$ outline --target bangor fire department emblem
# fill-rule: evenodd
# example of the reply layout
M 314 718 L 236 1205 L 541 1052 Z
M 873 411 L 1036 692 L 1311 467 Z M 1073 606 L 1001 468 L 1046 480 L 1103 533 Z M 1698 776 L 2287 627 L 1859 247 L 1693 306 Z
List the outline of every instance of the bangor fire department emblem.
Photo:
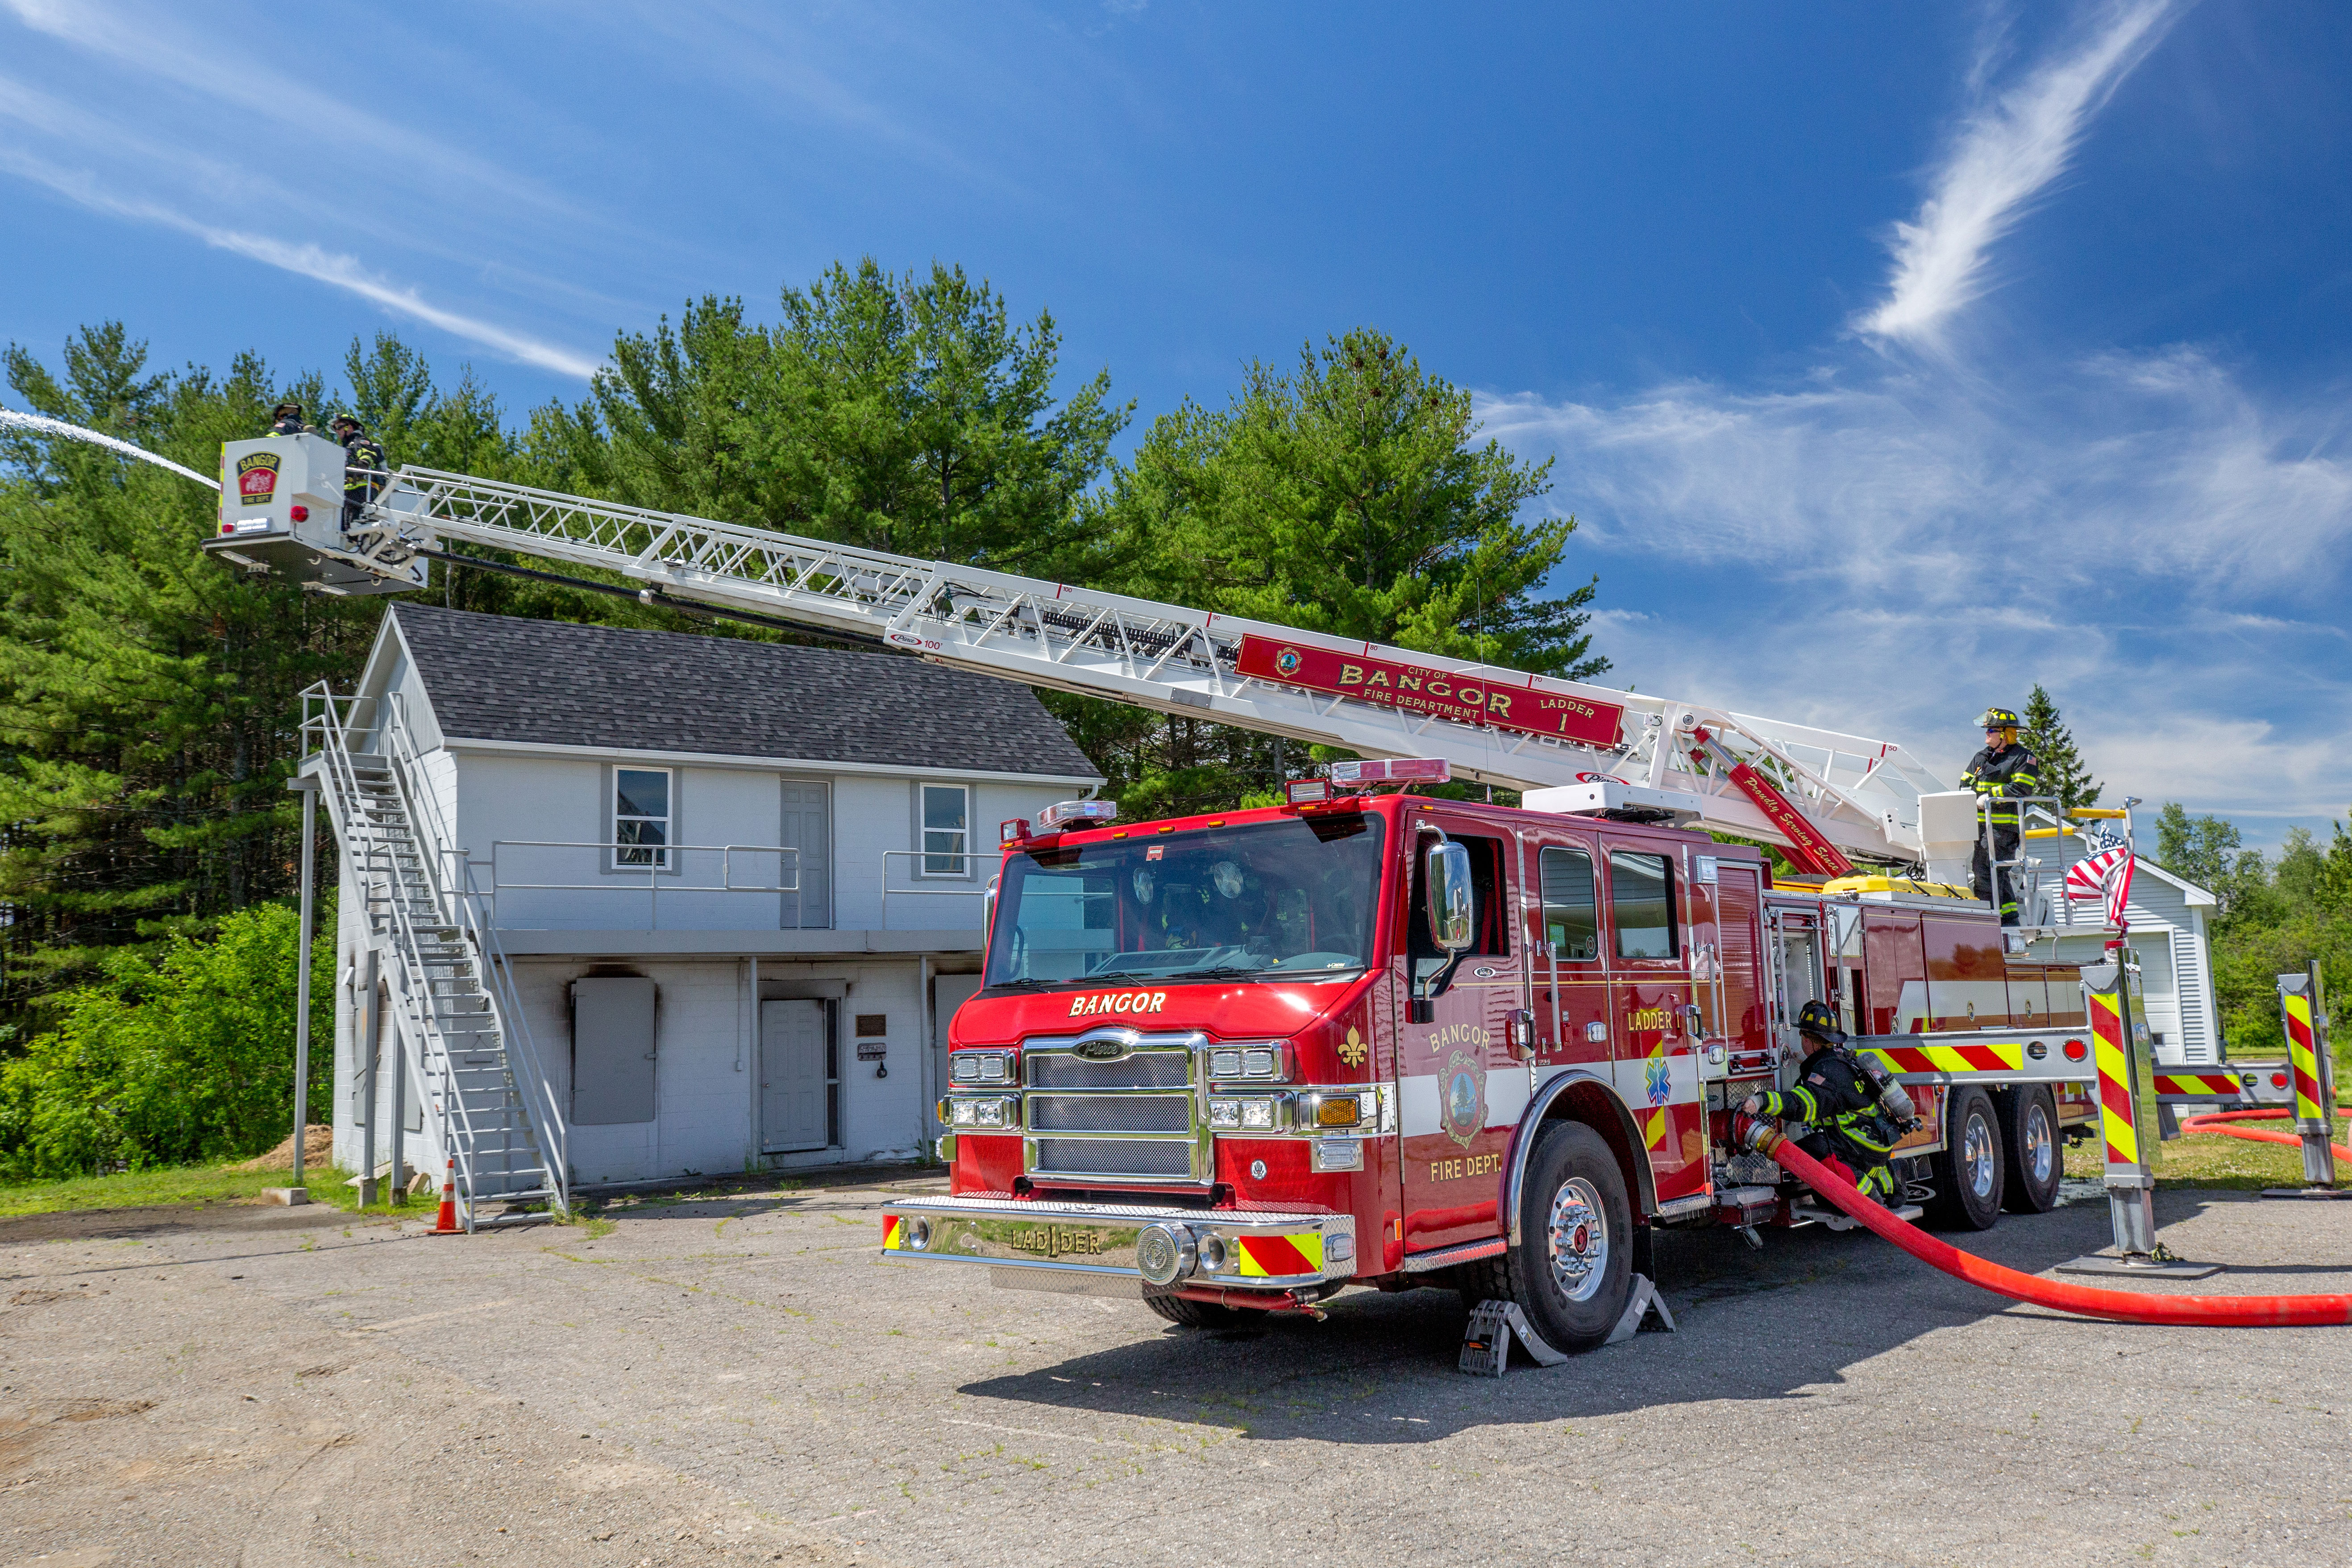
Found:
M 1665 1105 L 1671 1094 L 1671 1074 L 1669 1061 L 1663 1054 L 1649 1058 L 1646 1068 L 1646 1091 L 1649 1103 L 1654 1107 Z
M 246 506 L 267 505 L 273 500 L 279 475 L 280 459 L 278 454 L 268 452 L 253 452 L 238 458 L 236 486 L 240 503 Z
M 1303 664 L 1303 656 L 1295 648 L 1286 647 L 1279 650 L 1274 661 L 1275 668 L 1277 673 L 1286 677 L 1296 675 Z
M 1485 1053 L 1480 1049 L 1456 1050 L 1449 1054 L 1439 1079 L 1443 1094 L 1441 1116 L 1444 1131 L 1457 1143 L 1466 1148 L 1483 1129 L 1486 1119 Z
M 1337 1054 L 1343 1064 L 1350 1068 L 1360 1068 L 1365 1060 L 1368 1053 L 1367 1044 L 1357 1028 L 1350 1026 L 1343 1041 L 1337 1047 Z

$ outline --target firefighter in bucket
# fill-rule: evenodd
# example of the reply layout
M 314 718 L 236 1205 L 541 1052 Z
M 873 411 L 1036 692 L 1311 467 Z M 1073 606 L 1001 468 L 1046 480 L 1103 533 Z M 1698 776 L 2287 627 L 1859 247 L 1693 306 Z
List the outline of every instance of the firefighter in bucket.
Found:
M 1801 1121 L 1813 1130 L 1796 1141 L 1800 1148 L 1846 1177 L 1864 1194 L 1889 1208 L 1901 1208 L 1904 1194 L 1889 1165 L 1889 1152 L 1902 1132 L 1883 1107 L 1885 1092 L 1845 1047 L 1845 1037 L 1830 1008 L 1821 1001 L 1809 1001 L 1801 1008 L 1796 1024 L 1808 1049 L 1793 1088 L 1752 1094 L 1739 1108 L 1748 1116 L 1782 1117 Z

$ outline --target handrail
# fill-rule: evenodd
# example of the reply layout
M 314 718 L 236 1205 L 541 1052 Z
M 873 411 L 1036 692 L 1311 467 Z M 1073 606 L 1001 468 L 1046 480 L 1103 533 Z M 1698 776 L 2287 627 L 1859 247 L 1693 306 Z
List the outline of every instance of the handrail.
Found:
M 486 989 L 494 990 L 493 1003 L 508 1029 L 503 1040 L 510 1058 L 519 1058 L 523 1072 L 510 1076 L 532 1089 L 548 1148 L 544 1150 L 553 1205 L 559 1213 L 569 1213 L 568 1120 L 540 1059 L 522 1002 L 495 925 L 481 908 L 483 897 L 473 879 L 471 861 L 463 867 L 464 888 L 458 900 L 462 928 L 472 936 L 482 960 Z
M 921 849 L 896 849 L 882 851 L 881 889 L 882 899 L 881 922 L 884 929 L 888 929 L 888 900 L 892 896 L 970 897 L 986 900 L 992 889 L 977 886 L 966 888 L 929 888 L 919 886 L 892 887 L 890 878 L 890 860 L 919 858 L 929 859 L 954 858 L 972 867 L 997 860 L 1000 854 L 986 852 L 950 852 Z M 954 876 L 963 873 L 946 873 L 940 875 Z
M 485 865 L 489 868 L 491 900 L 502 892 L 550 890 L 635 893 L 635 873 L 644 871 L 648 906 L 648 931 L 658 929 L 658 898 L 665 893 L 794 895 L 794 927 L 803 924 L 805 909 L 798 847 L 739 844 L 709 845 L 668 844 L 655 845 L 592 841 L 499 840 L 493 840 L 488 861 L 467 860 L 467 868 Z M 508 879 L 499 867 L 500 849 L 590 849 L 599 851 L 660 851 L 659 859 L 650 855 L 641 865 L 615 865 L 604 874 L 608 879 L 591 882 L 530 882 Z M 779 857 L 778 881 L 772 885 L 735 884 L 732 879 L 732 857 L 737 852 Z M 683 876 L 682 865 L 671 863 L 691 853 L 719 855 L 719 881 L 714 884 L 665 883 L 666 879 Z M 782 881 L 784 856 L 793 857 L 791 883 Z
M 393 791 L 417 842 L 415 870 L 429 903 L 449 924 L 471 938 L 479 965 L 478 984 L 509 1066 L 505 1075 L 543 1144 L 541 1152 L 553 1209 L 568 1213 L 568 1130 L 539 1058 L 506 959 L 468 876 L 456 888 L 444 867 L 437 801 L 427 818 L 419 802 L 432 794 L 420 775 L 414 742 L 399 706 L 356 695 L 338 698 L 324 682 L 304 691 L 303 734 L 315 737 L 331 812 L 343 842 L 358 851 L 352 873 L 361 885 L 363 914 L 381 904 L 394 961 L 387 975 L 395 998 L 394 1021 L 416 1043 L 417 1074 L 426 1079 L 419 1107 L 433 1121 L 446 1155 L 457 1163 L 464 1185 L 467 1229 L 473 1228 L 474 1206 L 486 1194 L 476 1162 L 472 1110 L 455 1076 L 453 1047 L 436 1016 L 432 980 L 421 959 L 422 942 L 400 870 L 367 821 L 348 733 L 366 708 Z M 431 1094 L 430 1075 L 441 1079 L 441 1094 Z

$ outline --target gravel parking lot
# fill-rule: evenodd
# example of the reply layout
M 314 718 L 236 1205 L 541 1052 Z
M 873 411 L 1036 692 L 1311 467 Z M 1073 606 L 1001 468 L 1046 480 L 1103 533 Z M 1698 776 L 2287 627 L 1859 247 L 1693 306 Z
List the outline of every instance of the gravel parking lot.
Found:
M 0 1564 L 200 1563 L 971 1563 L 1621 1562 L 1625 1563 L 2344 1563 L 2352 1509 L 2352 1331 L 2182 1331 L 2082 1322 L 2005 1303 L 1947 1279 L 1864 1235 L 1780 1234 L 1759 1254 L 1720 1234 L 1664 1239 L 1659 1268 L 1682 1331 L 1487 1383 L 1452 1371 L 1464 1312 L 1450 1293 L 1344 1294 L 1328 1321 L 1210 1335 L 1172 1329 L 1137 1304 L 978 1289 L 961 1275 L 877 1262 L 879 1186 L 765 1193 L 635 1207 L 604 1226 L 541 1227 L 457 1239 L 309 1210 L 224 1207 L 58 1215 L 0 1224 Z M 2166 1193 L 2158 1205 L 2173 1249 L 2231 1268 L 2193 1290 L 2352 1291 L 2352 1205 L 2265 1204 L 2231 1194 Z M 2105 1205 L 2093 1202 L 1961 1240 L 2000 1262 L 2035 1271 L 2105 1242 Z

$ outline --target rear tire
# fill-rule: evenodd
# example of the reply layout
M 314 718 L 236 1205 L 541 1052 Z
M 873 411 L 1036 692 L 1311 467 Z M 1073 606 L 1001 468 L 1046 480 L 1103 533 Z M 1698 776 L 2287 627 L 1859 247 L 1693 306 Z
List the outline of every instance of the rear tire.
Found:
M 2005 1171 L 2000 1121 L 1989 1096 L 1982 1088 L 1968 1087 L 1955 1090 L 1947 1107 L 1947 1147 L 1931 1157 L 1932 1177 L 1937 1192 L 1928 1217 L 1939 1227 L 1979 1231 L 1988 1229 L 1997 1221 L 2002 1205 Z
M 1580 1122 L 1549 1122 L 1530 1152 L 1520 1215 L 1521 1244 L 1498 1257 L 1465 1267 L 1461 1279 L 1466 1302 L 1502 1298 L 1517 1301 L 1544 1341 L 1563 1352 L 1582 1352 L 1602 1344 L 1623 1313 L 1631 1295 L 1635 1234 L 1622 1172 L 1608 1144 L 1596 1131 Z
M 1148 1290 L 1143 1301 L 1152 1311 L 1172 1323 L 1194 1329 L 1223 1329 L 1240 1326 L 1250 1315 L 1242 1310 L 1221 1304 L 1196 1300 L 1173 1294 Z
M 2058 1124 L 2052 1093 L 2045 1086 L 2027 1085 L 1998 1096 L 2004 1155 L 2004 1207 L 2015 1214 L 2044 1214 L 2056 1206 L 2063 1169 Z

